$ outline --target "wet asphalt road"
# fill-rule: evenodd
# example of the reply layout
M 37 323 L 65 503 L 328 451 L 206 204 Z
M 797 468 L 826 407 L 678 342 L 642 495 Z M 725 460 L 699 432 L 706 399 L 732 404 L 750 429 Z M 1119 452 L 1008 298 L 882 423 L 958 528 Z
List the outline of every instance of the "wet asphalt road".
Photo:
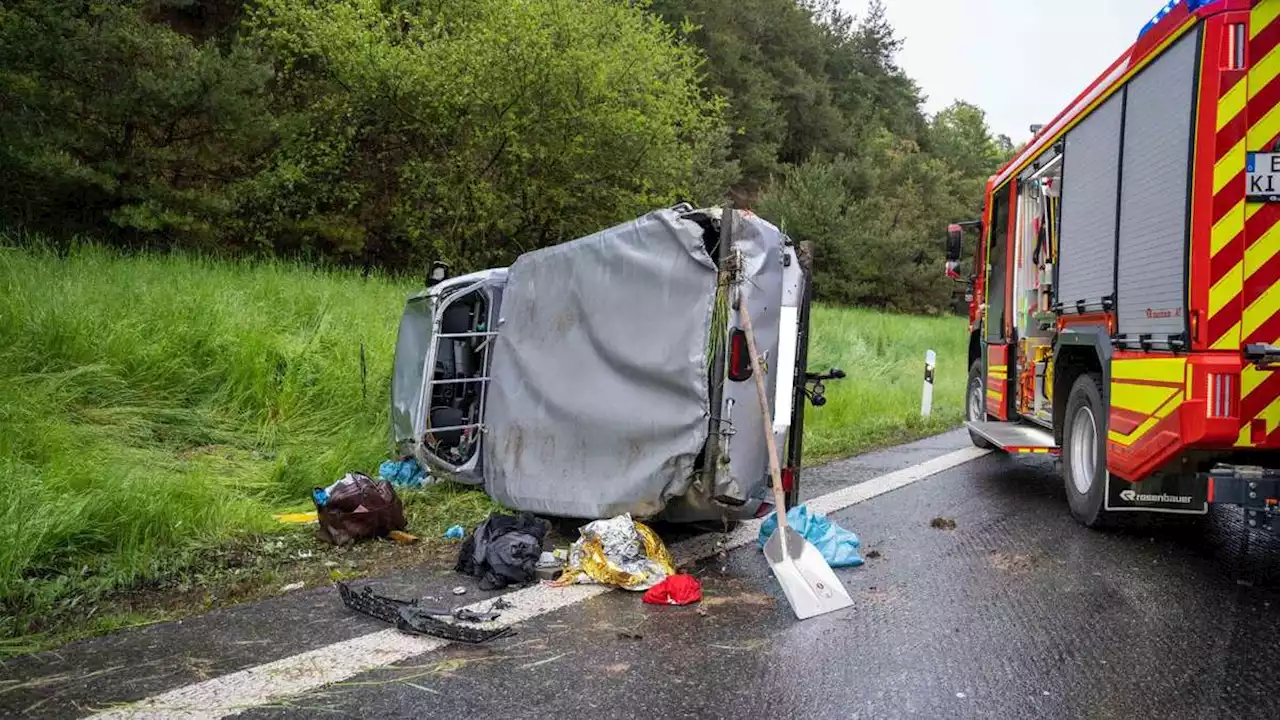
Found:
M 702 608 L 649 607 L 632 594 L 613 592 L 519 626 L 519 636 L 484 646 L 453 646 L 278 704 L 245 712 L 244 717 L 304 717 L 323 713 L 368 718 L 575 717 L 621 718 L 1088 717 L 1280 717 L 1280 541 L 1244 532 L 1236 510 L 1219 509 L 1206 527 L 1188 532 L 1161 528 L 1108 533 L 1090 532 L 1073 523 L 1051 463 L 992 455 L 836 513 L 834 519 L 861 535 L 865 550 L 880 554 L 861 568 L 837 571 L 856 601 L 853 608 L 806 621 L 796 622 L 754 545 L 691 568 L 705 583 Z M 63 717 L 151 694 L 379 629 L 379 623 L 345 614 L 329 589 L 318 590 L 90 641 L 0 667 L 0 714 Z M 840 463 L 810 474 L 807 494 L 817 495 L 934 457 L 965 444 L 962 434 L 954 434 Z M 457 578 L 407 574 L 387 584 L 398 593 L 431 594 Z M 954 531 L 929 527 L 934 516 L 955 519 Z

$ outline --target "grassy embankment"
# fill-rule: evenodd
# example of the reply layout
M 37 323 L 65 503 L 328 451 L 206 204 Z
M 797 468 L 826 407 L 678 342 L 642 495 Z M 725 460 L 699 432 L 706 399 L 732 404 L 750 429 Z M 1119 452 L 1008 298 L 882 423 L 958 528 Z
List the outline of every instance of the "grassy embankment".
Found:
M 92 247 L 76 248 L 65 256 L 8 248 L 0 235 L 0 532 L 0 655 L 27 650 L 50 642 L 277 591 L 280 583 L 300 578 L 298 566 L 313 566 L 307 580 L 371 573 L 439 551 L 440 547 L 321 555 L 305 528 L 279 526 L 272 512 L 307 509 L 309 490 L 355 468 L 373 472 L 387 451 L 387 395 L 397 319 L 410 283 L 275 263 L 235 263 L 166 256 L 128 257 Z M 837 365 L 849 372 L 849 379 L 830 384 L 826 408 L 810 410 L 808 456 L 814 462 L 951 428 L 960 420 L 965 340 L 962 320 L 895 317 L 872 312 L 821 308 L 815 312 L 811 367 Z M 474 523 L 492 507 L 482 495 L 448 485 L 406 495 L 412 530 L 431 539 L 455 522 Z M 924 354 L 932 346 L 942 357 L 934 417 L 926 423 L 917 416 Z M 367 381 L 361 382 L 361 344 L 367 353 Z

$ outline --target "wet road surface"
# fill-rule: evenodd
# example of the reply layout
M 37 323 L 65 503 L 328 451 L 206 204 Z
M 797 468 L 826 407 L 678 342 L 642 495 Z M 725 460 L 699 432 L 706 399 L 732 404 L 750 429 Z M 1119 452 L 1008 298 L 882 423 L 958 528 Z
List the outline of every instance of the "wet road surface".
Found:
M 793 617 L 757 547 L 749 546 L 690 568 L 704 582 L 704 603 L 692 608 L 645 607 L 637 595 L 614 591 L 519 625 L 519 636 L 482 646 L 451 646 L 282 702 L 245 711 L 241 717 L 303 717 L 322 713 L 371 718 L 732 717 L 856 718 L 907 717 L 1279 717 L 1280 542 L 1244 532 L 1237 510 L 1220 509 L 1203 528 L 1092 532 L 1073 523 L 1051 463 L 991 455 L 835 513 L 833 519 L 859 534 L 870 557 L 864 567 L 837 571 L 856 602 L 846 610 L 799 623 Z M 64 716 L 80 714 L 383 628 L 377 622 L 347 615 L 327 588 L 271 601 L 82 643 L 1 667 L 0 715 Z M 810 474 L 807 494 L 818 495 L 963 447 L 964 436 L 954 433 L 922 443 L 839 463 Z M 410 574 L 382 587 L 402 593 L 429 594 L 457 577 L 414 577 Z M 955 520 L 953 530 L 931 528 L 935 516 Z

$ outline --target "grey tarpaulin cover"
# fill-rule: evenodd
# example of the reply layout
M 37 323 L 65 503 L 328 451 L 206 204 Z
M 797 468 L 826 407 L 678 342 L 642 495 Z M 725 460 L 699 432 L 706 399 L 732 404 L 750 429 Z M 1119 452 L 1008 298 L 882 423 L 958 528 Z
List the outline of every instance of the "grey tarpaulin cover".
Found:
M 629 512 L 642 517 L 660 512 L 668 499 L 685 493 L 692 479 L 695 461 L 708 436 L 708 343 L 718 272 L 703 246 L 701 228 L 672 210 L 663 210 L 577 241 L 522 255 L 509 271 L 487 400 L 484 454 L 486 492 L 507 507 L 543 514 L 573 517 L 608 517 Z

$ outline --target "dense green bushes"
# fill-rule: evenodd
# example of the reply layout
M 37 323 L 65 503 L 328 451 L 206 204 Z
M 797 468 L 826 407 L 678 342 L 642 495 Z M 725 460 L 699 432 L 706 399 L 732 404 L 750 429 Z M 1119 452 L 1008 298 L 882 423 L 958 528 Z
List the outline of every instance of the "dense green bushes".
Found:
M 581 234 L 681 198 L 715 200 L 734 179 L 719 102 L 698 84 L 699 55 L 657 17 L 613 0 L 471 0 L 455 3 L 361 0 L 222 2 L 235 10 L 213 15 L 227 26 L 210 37 L 210 4 L 179 0 L 107 2 L 20 0 L 0 10 L 0 163 L 11 178 L 0 191 L 3 222 L 57 231 L 110 229 L 117 240 L 201 248 L 268 249 L 382 266 L 439 256 L 467 267 L 511 260 L 514 253 Z
M 923 311 L 946 305 L 941 288 L 921 278 L 940 276 L 940 232 L 947 222 L 978 213 L 983 180 L 1009 149 L 992 138 L 979 109 L 960 103 L 931 119 L 923 114 L 920 90 L 893 61 L 899 44 L 877 1 L 860 20 L 843 13 L 836 0 L 475 0 L 445 3 L 425 0 L 15 0 L 0 7 L 0 225 L 66 237 L 82 231 L 116 244 L 293 256 L 417 273 L 428 259 L 446 259 L 461 271 L 510 262 L 520 252 L 570 239 L 680 199 L 758 207 L 818 246 L 824 268 L 817 291 L 824 300 Z

